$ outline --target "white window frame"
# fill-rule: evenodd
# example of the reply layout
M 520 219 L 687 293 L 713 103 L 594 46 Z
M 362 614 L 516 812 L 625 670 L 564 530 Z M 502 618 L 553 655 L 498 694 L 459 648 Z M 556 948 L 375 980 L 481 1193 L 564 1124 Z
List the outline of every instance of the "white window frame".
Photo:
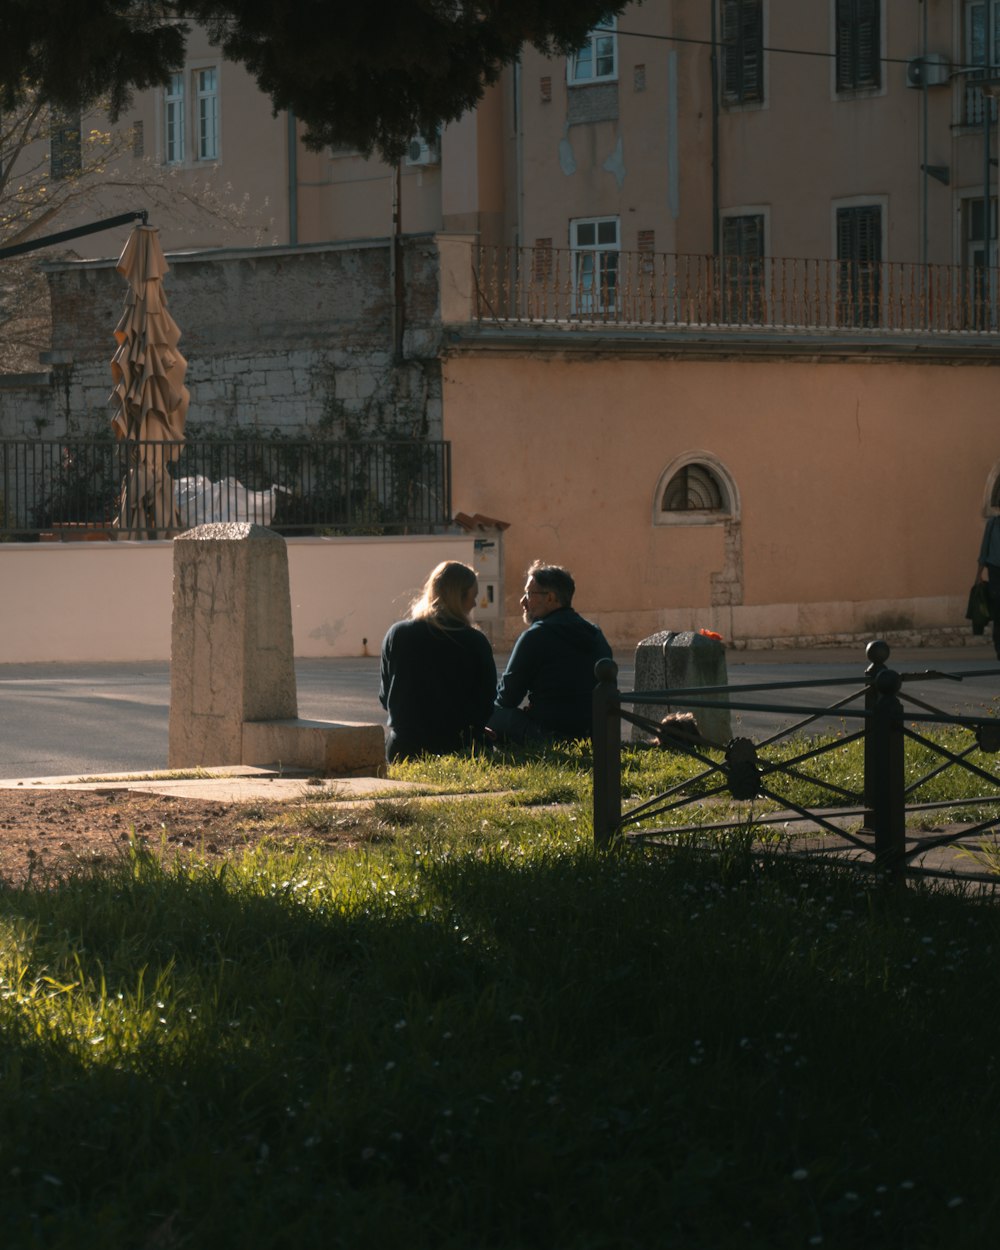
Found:
M 195 149 L 198 161 L 217 161 L 219 154 L 219 71 L 216 65 L 198 67 L 193 70 L 195 89 L 195 96 L 197 101 L 196 124 L 197 129 Z
M 572 86 L 617 81 L 618 71 L 617 18 L 613 16 L 590 31 L 584 44 L 567 59 L 567 82 Z M 607 60 L 610 54 L 610 67 L 603 72 L 598 72 L 599 62 Z
M 221 157 L 220 69 L 217 61 L 187 64 L 183 70 L 171 75 L 168 85 L 164 89 L 161 116 L 163 162 L 168 165 L 192 165 L 218 162 Z
M 163 139 L 164 163 L 169 164 L 183 164 L 186 155 L 185 146 L 186 119 L 185 98 L 185 75 L 182 71 L 171 75 L 168 85 L 164 88 L 163 105 Z
M 572 313 L 582 315 L 613 312 L 617 306 L 619 257 L 621 250 L 621 232 L 620 219 L 616 216 L 576 218 L 570 220 L 570 246 L 573 268 Z M 580 232 L 593 226 L 594 242 L 580 243 Z M 607 239 L 609 225 L 614 225 L 614 243 Z M 613 256 L 613 262 L 606 259 Z

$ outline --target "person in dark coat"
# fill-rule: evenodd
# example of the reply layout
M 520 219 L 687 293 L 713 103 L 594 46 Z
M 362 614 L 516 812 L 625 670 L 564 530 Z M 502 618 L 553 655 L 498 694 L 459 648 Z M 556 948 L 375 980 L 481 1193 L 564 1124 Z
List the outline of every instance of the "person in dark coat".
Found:
M 989 600 L 993 627 L 993 643 L 996 656 L 1000 660 L 1000 516 L 991 516 L 986 522 L 980 548 L 976 577 L 978 581 L 982 579 L 985 572 L 988 583 Z
M 379 699 L 388 712 L 387 760 L 391 762 L 425 754 L 442 755 L 461 751 L 484 739 L 486 722 L 492 710 L 497 680 L 496 666 L 489 640 L 470 623 L 479 590 L 475 569 L 454 560 L 440 563 L 430 575 L 419 598 L 412 604 L 408 618 L 391 625 L 382 644 Z
M 600 658 L 612 658 L 612 650 L 599 627 L 584 619 L 571 607 L 576 584 L 567 569 L 537 561 L 529 568 L 521 606 L 527 629 L 518 637 L 498 685 L 495 708 L 488 725 L 498 739 L 522 743 L 547 739 L 572 740 L 592 736 L 592 698 L 596 680 L 593 669 Z

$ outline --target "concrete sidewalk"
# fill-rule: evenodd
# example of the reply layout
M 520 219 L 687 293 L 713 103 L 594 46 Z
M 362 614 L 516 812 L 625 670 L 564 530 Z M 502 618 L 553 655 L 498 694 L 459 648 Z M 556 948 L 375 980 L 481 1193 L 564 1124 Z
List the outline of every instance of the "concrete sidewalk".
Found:
M 197 776 L 181 776 L 183 770 L 142 773 L 83 774 L 9 779 L 0 779 L 0 788 L 34 791 L 69 790 L 108 794 L 122 791 L 175 798 L 235 803 L 265 800 L 269 802 L 333 801 L 363 801 L 383 797 L 404 797 L 428 788 L 420 784 L 373 777 L 329 778 L 243 766 L 199 770 Z

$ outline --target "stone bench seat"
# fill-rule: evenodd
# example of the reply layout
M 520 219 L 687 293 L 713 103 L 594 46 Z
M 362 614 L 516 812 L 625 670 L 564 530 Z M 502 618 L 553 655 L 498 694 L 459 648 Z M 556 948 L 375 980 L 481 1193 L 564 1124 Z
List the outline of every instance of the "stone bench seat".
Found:
M 265 721 L 244 721 L 242 728 L 242 764 L 263 767 L 278 767 L 305 770 L 336 777 L 384 776 L 386 771 L 384 732 L 381 725 L 355 722 L 334 722 L 291 718 Z

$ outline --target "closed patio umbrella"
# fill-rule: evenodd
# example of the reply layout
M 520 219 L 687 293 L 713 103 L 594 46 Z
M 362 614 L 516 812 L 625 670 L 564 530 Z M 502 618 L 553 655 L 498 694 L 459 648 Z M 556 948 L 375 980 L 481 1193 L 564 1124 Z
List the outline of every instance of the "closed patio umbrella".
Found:
M 155 226 L 136 225 L 119 258 L 117 269 L 129 282 L 124 311 L 114 333 L 118 346 L 110 363 L 114 383 L 110 401 L 113 405 L 112 425 L 118 439 L 134 443 L 117 522 L 118 528 L 135 538 L 166 537 L 180 526 L 172 476 L 167 467 L 180 456 L 190 395 L 184 383 L 187 362 L 178 349 L 180 331 L 167 310 L 162 280 L 168 269 Z

